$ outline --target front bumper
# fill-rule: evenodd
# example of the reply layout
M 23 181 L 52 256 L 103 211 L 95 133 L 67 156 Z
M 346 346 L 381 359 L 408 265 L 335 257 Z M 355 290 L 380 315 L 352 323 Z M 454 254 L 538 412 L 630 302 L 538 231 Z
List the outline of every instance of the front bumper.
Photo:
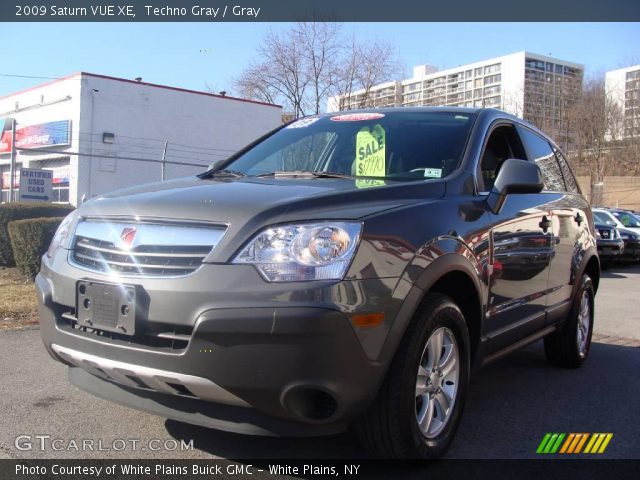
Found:
M 621 258 L 625 249 L 624 242 L 620 239 L 597 239 L 597 245 L 598 255 L 601 260 L 613 260 Z
M 36 281 L 42 339 L 51 356 L 71 367 L 70 377 L 75 384 L 93 393 L 130 406 L 187 422 L 246 433 L 290 435 L 307 435 L 334 433 L 363 412 L 375 396 L 386 371 L 386 362 L 377 358 L 403 299 L 394 297 L 395 279 L 385 279 L 303 284 L 266 284 L 252 266 L 206 265 L 190 276 L 170 279 L 127 279 L 127 283 L 136 283 L 148 297 L 147 318 L 142 322 L 165 327 L 173 325 L 180 334 L 168 335 L 162 338 L 188 338 L 184 341 L 170 340 L 159 345 L 137 340 L 139 328 L 133 338 L 115 335 L 104 337 L 73 325 L 77 280 L 108 281 L 102 275 L 81 270 L 68 264 L 65 259 L 55 258 L 53 266 L 45 259 Z M 365 330 L 356 329 L 349 320 L 352 313 L 384 311 L 386 321 L 378 327 Z M 245 418 L 242 422 L 226 420 L 227 414 L 234 418 Z
M 622 258 L 625 260 L 637 261 L 640 257 L 640 241 L 636 240 L 632 240 L 624 239 L 624 250 Z

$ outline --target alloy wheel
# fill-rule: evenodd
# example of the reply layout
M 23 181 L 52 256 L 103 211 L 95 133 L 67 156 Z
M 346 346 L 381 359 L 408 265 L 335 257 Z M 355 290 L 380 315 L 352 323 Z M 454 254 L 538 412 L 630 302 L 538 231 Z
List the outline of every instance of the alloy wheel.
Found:
M 456 339 L 452 331 L 445 327 L 440 327 L 433 332 L 429 338 L 423 351 L 419 366 L 416 380 L 415 397 L 415 408 L 416 420 L 422 434 L 428 438 L 434 438 L 444 429 L 452 414 L 458 389 L 460 364 L 459 351 Z

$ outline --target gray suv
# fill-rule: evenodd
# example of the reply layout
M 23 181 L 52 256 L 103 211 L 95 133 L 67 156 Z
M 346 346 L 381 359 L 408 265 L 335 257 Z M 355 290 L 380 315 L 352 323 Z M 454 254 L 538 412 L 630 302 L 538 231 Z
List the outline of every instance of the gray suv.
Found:
M 559 367 L 580 367 L 589 352 L 594 316 L 594 298 L 600 275 L 591 210 L 579 190 L 565 156 L 546 135 L 518 119 L 495 109 L 407 108 L 328 114 L 301 119 L 277 129 L 199 176 L 130 188 L 88 201 L 63 221 L 43 261 L 37 282 L 42 339 L 51 357 L 69 366 L 70 382 L 102 398 L 184 422 L 245 434 L 298 436 L 332 434 L 353 425 L 373 454 L 387 458 L 433 458 L 445 452 L 461 419 L 470 375 L 476 367 L 541 338 L 549 361 Z

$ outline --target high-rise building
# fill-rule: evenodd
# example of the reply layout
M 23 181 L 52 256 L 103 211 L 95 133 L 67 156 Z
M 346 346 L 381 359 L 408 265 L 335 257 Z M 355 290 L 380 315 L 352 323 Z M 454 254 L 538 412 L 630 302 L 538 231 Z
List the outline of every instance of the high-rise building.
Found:
M 370 91 L 358 90 L 347 96 L 337 96 L 329 99 L 328 112 L 359 108 L 403 106 L 438 106 L 491 107 L 501 109 L 531 122 L 551 135 L 565 147 L 568 140 L 565 125 L 567 108 L 577 97 L 581 89 L 584 70 L 584 65 L 522 51 L 511 54 L 439 71 L 432 66 L 424 65 L 414 67 L 412 78 L 394 81 L 374 86 Z
M 617 141 L 623 138 L 640 137 L 640 65 L 633 66 L 606 72 L 605 81 L 605 89 L 608 97 L 612 102 L 618 106 L 622 115 L 621 127 L 618 132 L 610 132 L 609 138 L 614 137 Z

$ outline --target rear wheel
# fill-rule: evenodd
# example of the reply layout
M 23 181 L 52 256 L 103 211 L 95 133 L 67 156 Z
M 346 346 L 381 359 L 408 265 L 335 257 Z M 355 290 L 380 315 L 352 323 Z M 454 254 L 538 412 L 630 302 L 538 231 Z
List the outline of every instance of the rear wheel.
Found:
M 584 274 L 574 298 L 572 307 L 568 317 L 560 329 L 544 338 L 544 346 L 547 359 L 552 365 L 565 368 L 578 368 L 586 359 L 590 349 L 594 319 L 594 299 L 595 295 L 591 279 L 588 275 Z
M 358 431 L 364 444 L 376 457 L 389 458 L 433 458 L 442 455 L 452 440 L 462 415 L 469 373 L 469 338 L 467 326 L 460 310 L 447 296 L 430 292 L 426 297 L 414 317 L 400 345 L 377 397 L 370 409 L 358 425 Z

